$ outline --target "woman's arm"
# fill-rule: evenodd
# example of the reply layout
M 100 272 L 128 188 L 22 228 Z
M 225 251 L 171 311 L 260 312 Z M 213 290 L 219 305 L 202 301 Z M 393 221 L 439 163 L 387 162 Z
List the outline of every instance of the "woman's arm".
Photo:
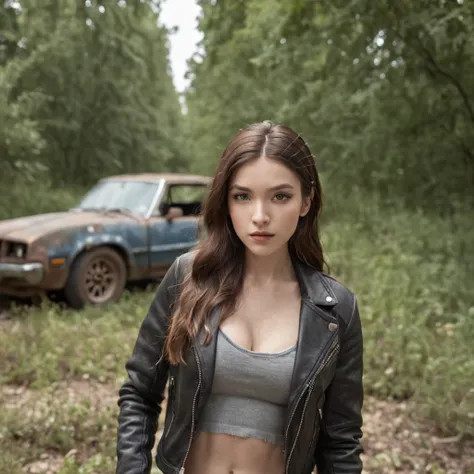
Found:
M 323 414 L 320 435 L 315 452 L 315 460 L 318 474 L 360 474 L 362 470 L 362 463 L 360 457 L 362 450 L 360 439 L 362 435 L 362 421 L 363 387 L 362 381 L 363 369 L 363 342 L 360 318 L 356 300 L 353 296 L 352 312 L 344 332 L 341 337 L 341 344 L 336 371 L 333 379 L 326 392 L 326 400 L 323 409 Z
M 149 473 L 152 467 L 151 456 L 151 450 L 154 444 L 157 427 L 158 417 L 161 411 L 164 391 L 168 376 L 168 363 L 164 360 L 159 361 L 162 355 L 168 328 L 168 322 L 177 293 L 177 287 L 179 279 L 178 271 L 179 257 L 172 265 L 158 287 L 155 297 L 141 326 L 133 352 L 126 364 L 128 379 L 120 389 L 118 404 L 120 408 L 118 421 L 117 444 L 117 474 L 142 474 Z

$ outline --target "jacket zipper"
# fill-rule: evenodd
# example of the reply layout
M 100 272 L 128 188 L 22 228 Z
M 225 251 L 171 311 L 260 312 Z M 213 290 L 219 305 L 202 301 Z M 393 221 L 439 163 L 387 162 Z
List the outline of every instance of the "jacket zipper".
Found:
M 287 445 L 289 429 L 293 418 L 299 404 L 306 392 L 307 396 L 304 406 L 297 432 L 291 449 L 288 456 L 285 469 L 285 474 L 288 474 L 289 465 L 303 424 L 304 417 L 311 394 L 316 381 L 317 377 L 339 351 L 337 333 L 333 337 L 330 347 L 327 353 L 310 382 L 308 382 L 305 388 L 300 395 L 296 403 L 286 430 L 285 437 L 285 446 Z
M 184 468 L 187 458 L 189 454 L 193 438 L 194 432 L 195 426 L 194 428 L 195 422 L 195 407 L 198 393 L 200 389 L 202 380 L 201 365 L 195 349 L 193 346 L 193 349 L 195 357 L 198 368 L 199 380 L 198 385 L 193 398 L 192 411 L 192 415 L 191 432 L 187 450 L 181 467 L 178 474 L 185 474 L 185 468 Z
M 309 386 L 309 382 L 301 393 L 296 403 L 292 413 L 290 417 L 290 419 L 286 429 L 285 436 L 285 445 L 286 447 L 289 428 L 291 424 L 293 418 L 299 404 L 306 391 Z M 321 366 L 316 373 L 315 376 L 319 374 L 322 369 Z M 333 344 L 335 339 L 334 338 L 331 342 L 331 346 L 328 352 L 331 350 Z
M 174 402 L 174 387 L 175 381 L 173 375 L 172 377 L 171 375 L 170 380 L 169 400 L 168 402 L 172 404 L 171 409 L 172 409 L 172 413 L 170 423 L 168 428 L 165 434 L 165 437 L 167 437 L 169 433 L 173 423 L 175 415 Z

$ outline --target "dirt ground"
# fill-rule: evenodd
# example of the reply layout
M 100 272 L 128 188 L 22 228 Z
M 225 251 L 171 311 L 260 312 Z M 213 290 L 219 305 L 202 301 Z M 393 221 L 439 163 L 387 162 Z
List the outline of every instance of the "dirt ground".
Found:
M 411 414 L 415 412 L 415 407 L 410 403 L 399 403 L 382 401 L 369 397 L 365 400 L 364 417 L 364 452 L 363 457 L 365 474 L 390 474 L 394 473 L 411 474 L 429 473 L 434 474 L 474 474 L 474 441 L 464 441 L 454 438 L 440 438 L 429 422 L 417 422 Z M 86 398 L 92 406 L 99 408 L 116 404 L 117 389 L 91 380 L 83 380 L 61 384 L 61 388 L 67 395 L 67 401 L 74 403 Z M 63 456 L 45 452 L 40 458 L 24 467 L 24 473 L 35 474 L 45 472 L 49 474 L 56 473 L 63 462 Z M 1 388 L 4 410 L 16 406 L 27 405 L 32 396 L 36 396 L 35 391 L 13 386 Z M 71 451 L 67 456 L 75 455 Z M 77 450 L 82 450 L 78 445 Z

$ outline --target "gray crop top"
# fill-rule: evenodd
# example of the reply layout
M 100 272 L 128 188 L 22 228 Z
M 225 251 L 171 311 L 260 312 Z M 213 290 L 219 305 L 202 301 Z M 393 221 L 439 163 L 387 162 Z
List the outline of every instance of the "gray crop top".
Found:
M 243 437 L 258 438 L 273 444 L 283 444 L 285 420 L 295 357 L 296 345 L 280 353 L 261 353 L 249 351 L 233 342 L 219 329 L 217 337 L 216 359 L 214 379 L 211 394 L 197 426 L 198 431 L 228 434 Z

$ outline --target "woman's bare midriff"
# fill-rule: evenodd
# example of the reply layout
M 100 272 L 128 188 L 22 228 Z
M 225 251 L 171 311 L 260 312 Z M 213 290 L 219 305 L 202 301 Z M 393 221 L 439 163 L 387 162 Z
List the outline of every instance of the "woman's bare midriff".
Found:
M 200 432 L 193 441 L 190 452 L 185 465 L 185 474 L 284 474 L 284 456 L 282 446 L 268 443 L 260 439 L 246 438 L 217 433 Z

